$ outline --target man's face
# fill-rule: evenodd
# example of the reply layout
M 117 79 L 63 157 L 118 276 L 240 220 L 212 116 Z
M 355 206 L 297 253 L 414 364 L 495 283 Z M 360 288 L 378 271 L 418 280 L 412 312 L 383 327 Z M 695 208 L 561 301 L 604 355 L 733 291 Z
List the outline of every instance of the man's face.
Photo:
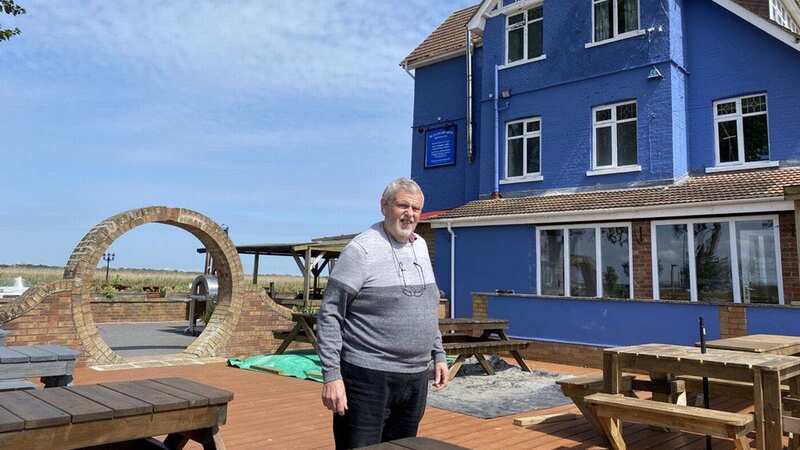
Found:
M 403 243 L 408 242 L 410 237 L 414 231 L 423 206 L 423 199 L 422 195 L 399 190 L 395 195 L 393 200 L 386 202 L 382 201 L 381 205 L 381 209 L 384 216 L 384 226 L 387 232 L 397 241 Z

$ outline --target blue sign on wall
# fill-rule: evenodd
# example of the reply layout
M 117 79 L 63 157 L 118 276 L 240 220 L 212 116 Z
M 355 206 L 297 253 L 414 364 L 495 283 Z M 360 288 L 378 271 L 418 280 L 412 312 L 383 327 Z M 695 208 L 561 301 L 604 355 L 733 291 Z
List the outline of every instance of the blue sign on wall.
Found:
M 449 127 L 438 128 L 427 131 L 426 135 L 425 164 L 426 168 L 442 166 L 455 164 L 456 130 L 456 126 L 447 126 Z

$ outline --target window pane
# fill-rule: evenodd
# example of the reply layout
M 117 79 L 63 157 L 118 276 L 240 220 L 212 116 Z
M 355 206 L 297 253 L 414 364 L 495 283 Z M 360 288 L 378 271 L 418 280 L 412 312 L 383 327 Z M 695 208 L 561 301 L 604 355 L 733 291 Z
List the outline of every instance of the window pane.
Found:
M 739 255 L 739 266 L 742 301 L 746 303 L 779 303 L 777 276 L 777 261 L 775 253 L 775 248 L 773 224 L 772 220 L 757 220 L 755 221 L 736 221 L 736 228 L 737 244 Z
M 618 0 L 618 34 L 620 34 L 638 29 L 638 0 Z
M 591 228 L 587 229 L 573 229 L 569 230 L 570 247 L 570 291 L 572 296 L 587 297 L 594 297 L 597 295 L 596 280 L 596 256 L 595 229 Z
M 594 4 L 594 38 L 595 42 L 611 38 L 612 34 L 611 19 L 613 15 L 613 7 L 610 1 L 601 2 Z
M 719 147 L 719 159 L 721 163 L 728 162 L 738 161 L 738 148 L 737 125 L 736 120 L 720 122 L 717 125 Z
M 745 162 L 758 161 L 764 161 L 769 159 L 768 143 L 767 114 L 761 114 L 759 115 L 743 117 L 744 148 L 745 152 Z
M 524 21 L 524 15 L 521 13 L 511 16 L 509 16 L 508 21 L 508 25 L 510 26 Z
M 601 257 L 602 265 L 603 297 L 616 298 L 630 298 L 630 272 L 628 231 L 627 227 L 601 228 Z
M 540 129 L 540 123 L 537 119 L 537 121 L 528 122 L 526 125 L 526 131 L 528 132 L 532 132 L 539 131 Z
M 540 137 L 527 138 L 527 162 L 526 173 L 540 173 Z
M 520 136 L 523 134 L 523 125 L 520 121 L 520 123 L 516 123 L 508 125 L 508 135 L 509 137 Z
M 736 113 L 736 102 L 730 102 L 726 103 L 722 103 L 717 105 L 717 115 L 723 115 L 732 114 Z
M 596 158 L 596 166 L 608 166 L 612 164 L 611 127 L 602 127 L 596 129 L 595 137 L 596 141 L 596 149 L 597 153 Z
M 766 96 L 761 95 L 752 97 L 742 98 L 742 110 L 743 114 L 759 112 L 766 112 Z
M 733 301 L 733 294 L 730 247 L 729 222 L 719 223 L 702 223 L 694 225 L 695 249 L 698 301 Z
M 541 291 L 542 295 L 564 295 L 564 253 L 563 230 L 543 230 L 540 235 L 541 240 L 540 244 L 541 284 Z
M 527 56 L 529 59 L 538 57 L 543 54 L 543 21 L 537 21 L 528 24 L 528 54 Z
M 618 124 L 617 131 L 618 159 L 618 166 L 637 164 L 637 121 L 635 121 Z
M 690 290 L 687 227 L 684 223 L 675 225 L 656 225 L 658 280 L 659 298 L 673 300 L 690 300 Z
M 539 7 L 533 8 L 529 10 L 528 11 L 528 21 L 533 21 L 531 20 L 539 19 L 543 17 L 543 7 Z
M 523 50 L 524 28 L 519 28 L 514 30 L 509 31 L 508 36 L 508 62 L 511 62 L 519 60 L 523 58 Z
M 604 109 L 596 111 L 595 116 L 596 123 L 597 122 L 611 120 L 611 110 L 610 108 L 608 109 Z
M 637 117 L 637 107 L 636 103 L 628 103 L 630 104 L 620 105 L 616 107 L 617 113 L 617 120 L 631 119 Z
M 507 177 L 521 176 L 523 173 L 523 139 L 512 139 L 508 141 L 508 170 Z

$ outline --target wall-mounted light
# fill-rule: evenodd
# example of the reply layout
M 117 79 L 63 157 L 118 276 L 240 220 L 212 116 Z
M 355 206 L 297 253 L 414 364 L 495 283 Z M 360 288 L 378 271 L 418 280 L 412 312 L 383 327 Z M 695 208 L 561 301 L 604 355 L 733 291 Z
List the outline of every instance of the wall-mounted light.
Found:
M 648 74 L 648 79 L 659 79 L 663 78 L 663 76 L 656 66 L 652 66 Z
M 511 97 L 511 90 L 509 89 L 505 89 L 501 91 L 500 96 L 501 98 L 506 99 L 507 99 Z
M 425 131 L 423 127 L 418 127 L 417 130 L 418 133 L 421 134 Z

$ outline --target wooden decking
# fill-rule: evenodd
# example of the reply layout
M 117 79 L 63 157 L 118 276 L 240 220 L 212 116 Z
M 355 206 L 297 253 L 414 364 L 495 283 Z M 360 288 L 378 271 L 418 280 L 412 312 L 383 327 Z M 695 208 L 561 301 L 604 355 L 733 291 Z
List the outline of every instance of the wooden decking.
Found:
M 292 449 L 333 449 L 331 430 L 331 415 L 320 403 L 320 383 L 231 368 L 223 364 L 208 364 L 146 368 L 100 372 L 87 368 L 80 368 L 75 370 L 75 384 L 162 377 L 184 377 L 232 391 L 236 394 L 228 409 L 228 423 L 221 428 L 227 448 L 234 450 Z M 429 407 L 421 424 L 420 435 L 440 439 L 469 448 L 483 450 L 559 449 L 563 448 L 600 449 L 600 439 L 580 415 L 577 420 L 521 428 L 512 425 L 513 417 L 530 416 L 530 412 L 502 418 L 486 420 Z M 623 429 L 629 449 L 704 449 L 704 438 L 695 435 L 657 431 L 644 426 L 629 424 Z M 579 374 L 598 373 L 593 370 L 529 361 L 529 367 L 557 372 Z M 578 411 L 573 405 L 535 412 L 543 414 Z M 714 450 L 734 448 L 732 441 L 714 439 Z M 717 409 L 738 410 L 737 405 L 728 402 L 714 405 Z M 191 445 L 186 448 L 197 449 L 201 447 Z

